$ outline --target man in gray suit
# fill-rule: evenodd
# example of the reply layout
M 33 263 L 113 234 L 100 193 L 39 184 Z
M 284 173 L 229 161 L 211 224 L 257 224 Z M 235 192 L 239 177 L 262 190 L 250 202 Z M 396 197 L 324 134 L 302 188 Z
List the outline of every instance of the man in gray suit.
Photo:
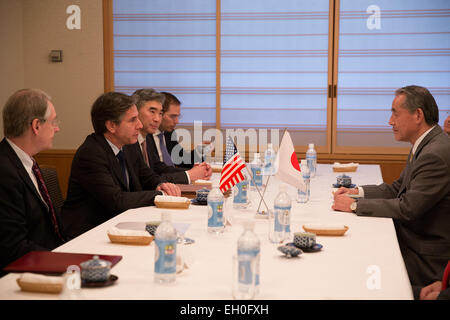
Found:
M 396 91 L 392 106 L 392 113 L 389 123 L 393 128 L 395 139 L 399 141 L 408 141 L 413 145 L 405 168 L 398 179 L 391 184 L 367 185 L 354 189 L 341 188 L 335 193 L 333 210 L 353 212 L 360 216 L 386 217 L 393 218 L 400 247 L 414 292 L 414 296 L 418 298 L 420 288 L 429 284 L 441 273 L 450 257 L 450 138 L 438 124 L 438 107 L 433 97 L 427 89 L 419 86 L 407 86 Z M 350 198 L 347 194 L 358 194 L 363 197 L 356 200 Z

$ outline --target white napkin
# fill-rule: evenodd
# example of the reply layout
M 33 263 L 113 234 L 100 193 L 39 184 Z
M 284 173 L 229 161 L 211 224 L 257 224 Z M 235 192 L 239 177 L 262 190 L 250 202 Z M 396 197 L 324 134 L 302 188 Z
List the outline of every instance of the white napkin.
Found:
M 167 196 L 165 196 L 157 195 L 155 198 L 155 201 L 162 202 L 180 202 L 184 203 L 185 202 L 189 202 L 190 200 L 186 197 Z
M 63 284 L 63 279 L 62 277 L 54 276 L 49 276 L 37 274 L 29 273 L 23 273 L 20 278 L 21 281 L 29 283 L 53 284 Z
M 353 163 L 342 164 L 338 162 L 334 162 L 333 167 L 343 168 L 350 167 L 358 166 L 359 164 L 360 163 L 355 163 L 351 162 Z
M 111 227 L 107 232 L 109 234 L 119 236 L 141 236 L 150 237 L 150 234 L 146 231 L 133 230 L 123 229 L 119 229 L 115 227 Z
M 195 180 L 195 184 L 211 184 L 213 183 L 209 180 L 197 179 L 199 180 Z

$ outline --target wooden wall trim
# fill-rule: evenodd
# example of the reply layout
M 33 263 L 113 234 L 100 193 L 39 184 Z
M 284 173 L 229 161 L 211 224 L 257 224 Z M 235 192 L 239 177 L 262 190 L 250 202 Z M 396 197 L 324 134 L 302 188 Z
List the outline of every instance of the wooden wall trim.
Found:
M 103 39 L 104 61 L 104 91 L 107 92 L 114 91 L 114 56 L 113 33 L 113 7 L 112 0 L 103 0 Z

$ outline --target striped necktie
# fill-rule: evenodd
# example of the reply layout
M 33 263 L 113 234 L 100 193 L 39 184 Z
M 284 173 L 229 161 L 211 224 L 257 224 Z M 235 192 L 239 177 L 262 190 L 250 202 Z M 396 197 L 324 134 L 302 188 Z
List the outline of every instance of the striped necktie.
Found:
M 164 163 L 168 166 L 174 166 L 174 165 L 170 156 L 164 140 L 164 133 L 162 132 L 158 134 L 158 137 L 160 141 L 160 147 L 162 154 Z
M 147 149 L 146 139 L 144 139 L 144 140 L 141 144 L 142 152 L 144 160 L 148 167 L 149 166 L 150 168 L 149 160 L 148 156 Z
M 36 162 L 33 158 L 33 163 L 32 170 L 36 178 L 40 194 L 41 194 L 42 198 L 47 205 L 50 215 L 51 220 L 54 230 L 55 233 L 61 241 L 65 241 L 60 232 L 58 223 L 56 218 L 56 214 L 52 203 L 51 198 L 39 167 Z

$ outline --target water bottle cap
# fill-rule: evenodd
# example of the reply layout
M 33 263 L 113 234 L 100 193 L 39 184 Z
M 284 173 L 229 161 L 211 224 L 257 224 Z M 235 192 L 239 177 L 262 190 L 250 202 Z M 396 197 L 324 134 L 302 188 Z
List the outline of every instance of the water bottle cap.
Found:
M 260 154 L 258 153 L 254 153 L 254 159 L 256 159 L 260 157 Z
M 312 143 L 308 144 L 308 147 L 311 149 L 315 148 L 314 147 L 314 145 L 315 144 Z

